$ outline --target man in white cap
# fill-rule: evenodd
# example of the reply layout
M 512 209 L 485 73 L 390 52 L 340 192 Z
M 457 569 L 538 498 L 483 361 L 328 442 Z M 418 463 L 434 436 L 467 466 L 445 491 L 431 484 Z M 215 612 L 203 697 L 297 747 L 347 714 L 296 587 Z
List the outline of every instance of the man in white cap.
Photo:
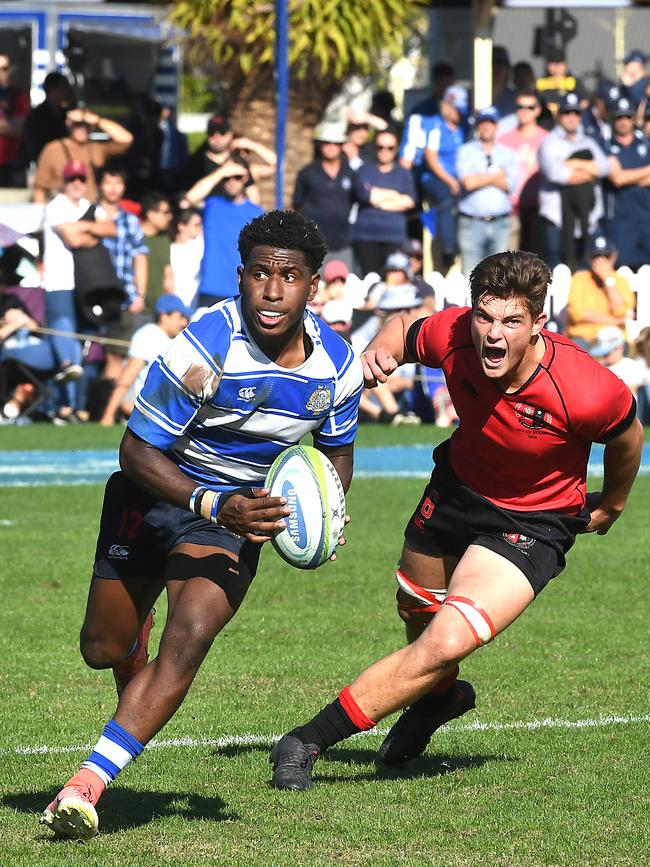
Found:
M 332 259 L 343 261 L 351 271 L 353 263 L 349 224 L 349 216 L 352 203 L 352 184 L 353 172 L 341 150 L 347 139 L 346 128 L 343 123 L 325 121 L 318 125 L 314 131 L 317 154 L 316 158 L 298 173 L 293 198 L 292 207 L 317 224 L 326 239 L 329 249 L 326 261 Z

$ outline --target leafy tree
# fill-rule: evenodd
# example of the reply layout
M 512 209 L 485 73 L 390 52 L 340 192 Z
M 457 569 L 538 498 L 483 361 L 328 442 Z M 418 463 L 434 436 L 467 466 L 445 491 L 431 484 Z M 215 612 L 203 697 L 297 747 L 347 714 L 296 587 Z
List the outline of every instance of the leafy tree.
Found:
M 424 0 L 289 0 L 289 57 L 293 91 L 317 109 L 326 104 L 346 76 L 355 73 L 366 75 L 385 70 L 388 60 L 398 58 L 414 22 L 423 9 Z M 212 56 L 223 87 L 235 103 L 272 90 L 275 41 L 275 12 L 273 0 L 176 0 L 171 17 L 192 36 L 194 50 Z
M 422 16 L 425 0 L 288 0 L 289 23 L 290 103 L 289 136 L 299 128 L 302 132 L 303 152 L 302 163 L 306 162 L 308 132 L 320 118 L 325 107 L 348 75 L 376 75 L 385 72 L 391 61 L 399 57 L 417 19 Z M 214 64 L 216 87 L 235 123 L 252 135 L 257 124 L 263 125 L 262 136 L 272 143 L 274 90 L 275 12 L 273 0 L 175 0 L 171 18 L 190 34 L 190 58 Z

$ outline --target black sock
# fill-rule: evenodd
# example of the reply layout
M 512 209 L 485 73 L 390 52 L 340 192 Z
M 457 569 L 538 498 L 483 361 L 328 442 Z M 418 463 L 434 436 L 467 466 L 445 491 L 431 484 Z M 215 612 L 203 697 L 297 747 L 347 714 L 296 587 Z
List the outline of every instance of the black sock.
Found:
M 297 738 L 304 744 L 312 744 L 318 747 L 321 753 L 326 749 L 358 732 L 363 731 L 350 719 L 338 698 L 324 708 L 306 724 L 292 730 L 287 734 Z

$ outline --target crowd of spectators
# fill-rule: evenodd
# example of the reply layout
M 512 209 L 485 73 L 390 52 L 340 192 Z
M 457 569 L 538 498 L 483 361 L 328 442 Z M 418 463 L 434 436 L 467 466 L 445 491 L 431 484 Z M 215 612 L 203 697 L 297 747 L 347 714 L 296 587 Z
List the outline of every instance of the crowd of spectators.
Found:
M 355 107 L 341 117 L 327 117 L 314 130 L 314 159 L 298 172 L 291 205 L 318 223 L 329 244 L 320 290 L 310 306 L 313 312 L 351 341 L 359 353 L 388 317 L 403 311 L 426 316 L 442 304 L 465 302 L 466 279 L 482 257 L 507 249 L 526 249 L 571 272 L 567 303 L 551 323 L 619 373 L 638 392 L 640 412 L 648 414 L 648 334 L 626 331 L 636 316 L 637 298 L 628 277 L 650 263 L 650 86 L 644 53 L 629 52 L 620 81 L 602 80 L 592 94 L 569 69 L 562 49 L 549 50 L 545 74 L 537 79 L 526 60 L 511 65 L 507 50 L 496 45 L 493 54 L 493 103 L 473 112 L 471 94 L 448 63 L 435 64 L 429 95 L 399 120 L 390 94 L 377 93 L 367 111 Z M 211 116 L 204 143 L 192 154 L 170 111 L 151 99 L 141 100 L 124 125 L 77 104 L 68 78 L 54 71 L 44 80 L 45 101 L 34 107 L 11 83 L 11 58 L 0 54 L 0 186 L 30 186 L 33 202 L 44 206 L 44 219 L 38 250 L 5 227 L 0 262 L 0 387 L 5 421 L 40 415 L 62 425 L 93 419 L 109 426 L 128 416 L 135 390 L 152 360 L 196 311 L 237 293 L 237 238 L 242 227 L 262 211 L 259 182 L 274 175 L 277 155 L 260 143 L 236 133 L 226 115 Z M 387 385 L 362 396 L 362 420 L 394 424 L 433 421 L 448 427 L 457 420 L 438 372 L 406 366 Z M 457 300 L 431 285 L 442 279 L 461 287 Z M 40 312 L 27 291 L 41 288 L 45 297 Z

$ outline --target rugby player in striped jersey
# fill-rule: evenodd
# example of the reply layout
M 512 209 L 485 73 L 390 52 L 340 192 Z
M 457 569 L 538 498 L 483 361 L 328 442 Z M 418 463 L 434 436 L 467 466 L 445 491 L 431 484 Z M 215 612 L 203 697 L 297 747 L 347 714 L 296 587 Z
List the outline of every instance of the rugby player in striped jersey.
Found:
M 113 668 L 120 701 L 92 753 L 44 812 L 41 821 L 62 838 L 91 838 L 98 830 L 96 804 L 105 788 L 143 749 L 177 711 L 216 636 L 237 611 L 256 572 L 261 546 L 289 515 L 284 498 L 271 498 L 262 486 L 276 455 L 311 432 L 314 444 L 332 460 L 346 491 L 350 483 L 363 371 L 349 344 L 305 308 L 316 292 L 326 245 L 316 225 L 295 212 L 275 211 L 257 217 L 242 229 L 238 243 L 242 266 L 238 269 L 241 294 L 210 308 L 186 327 L 152 366 L 137 400 L 120 448 L 120 469 L 107 482 L 88 603 L 81 635 L 81 653 L 91 669 Z M 157 657 L 148 663 L 148 645 L 152 605 L 165 588 L 168 596 L 168 614 Z

